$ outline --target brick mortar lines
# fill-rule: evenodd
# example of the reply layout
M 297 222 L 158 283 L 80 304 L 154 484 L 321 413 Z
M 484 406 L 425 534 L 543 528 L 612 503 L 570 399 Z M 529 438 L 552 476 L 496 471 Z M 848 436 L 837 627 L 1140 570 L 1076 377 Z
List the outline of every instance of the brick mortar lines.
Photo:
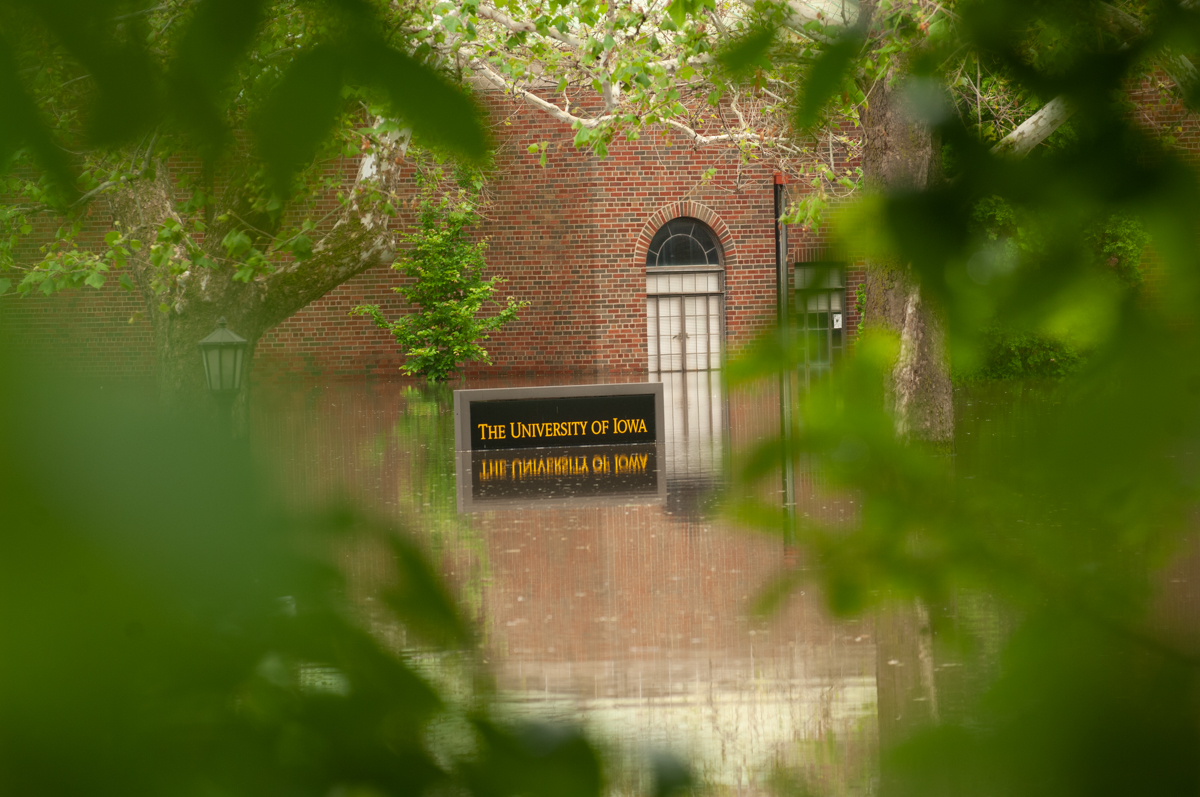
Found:
M 519 320 L 494 335 L 487 346 L 495 364 L 469 366 L 472 375 L 533 374 L 565 371 L 638 375 L 646 369 L 645 247 L 658 224 L 688 208 L 706 216 L 726 247 L 726 348 L 736 352 L 772 323 L 775 310 L 772 172 L 764 166 L 739 164 L 730 152 L 717 148 L 696 150 L 680 141 L 649 134 L 636 142 L 616 141 L 606 161 L 573 149 L 572 131 L 532 108 L 490 94 L 485 98 L 505 140 L 498 151 L 490 214 L 478 232 L 489 239 L 488 272 L 507 279 L 499 295 L 531 301 Z M 254 363 L 254 379 L 259 382 L 294 375 L 345 377 L 396 374 L 402 360 L 390 335 L 347 313 L 357 304 L 379 304 L 389 318 L 405 312 L 404 301 L 391 291 L 404 277 L 382 266 L 355 277 L 295 314 L 261 338 Z M 81 291 L 50 297 L 0 301 L 0 340 L 22 350 L 52 352 L 84 370 L 142 377 L 154 373 L 153 345 L 138 297 L 108 286 L 99 292 Z M 1200 150 L 1200 125 L 1180 107 L 1145 103 L 1153 123 L 1184 128 L 1175 136 L 1191 153 Z M 814 233 L 791 228 L 789 262 L 823 258 L 829 246 L 825 230 Z M 861 264 L 855 263 L 847 273 L 847 336 L 853 341 L 859 322 L 853 292 L 862 279 Z M 98 208 L 89 220 L 83 242 L 97 246 L 110 224 Z M 548 143 L 546 167 L 524 147 L 535 141 Z M 358 162 L 344 159 L 336 164 L 352 181 Z M 701 177 L 710 166 L 718 169 L 712 181 L 703 184 Z

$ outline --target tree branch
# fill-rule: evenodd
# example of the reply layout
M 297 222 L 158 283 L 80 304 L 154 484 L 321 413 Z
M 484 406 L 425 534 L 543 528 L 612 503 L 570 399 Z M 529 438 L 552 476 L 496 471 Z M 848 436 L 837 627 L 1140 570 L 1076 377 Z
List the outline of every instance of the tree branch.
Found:
M 394 235 L 387 229 L 386 218 L 370 223 L 354 214 L 338 222 L 334 230 L 316 247 L 312 258 L 296 262 L 256 280 L 259 284 L 257 316 L 265 332 L 354 276 L 380 265 L 390 264 L 395 258 Z
M 1022 158 L 1059 128 L 1074 112 L 1064 95 L 1054 99 L 1015 129 L 992 149 L 993 154 Z M 1100 8 L 1110 31 L 1127 39 L 1134 39 L 1145 35 L 1145 28 L 1139 19 L 1108 3 L 1102 3 Z M 1199 76 L 1195 67 L 1185 56 L 1175 54 L 1167 50 L 1160 59 L 1160 64 L 1180 89 L 1185 91 L 1196 83 Z
M 993 147 L 991 151 L 993 155 L 1011 157 L 1015 159 L 1023 158 L 1034 148 L 1048 137 L 1070 117 L 1074 110 L 1069 104 L 1065 96 L 1058 96 L 1020 125 Z
M 590 128 L 594 128 L 607 121 L 614 119 L 614 115 L 607 115 L 592 119 L 577 116 L 550 102 L 543 99 L 532 92 L 510 83 L 501 75 L 484 62 L 478 61 L 476 65 L 476 72 L 494 86 L 504 91 L 513 93 L 520 97 L 529 104 L 570 125 L 579 125 Z
M 510 83 L 484 63 L 480 62 L 476 64 L 478 73 L 498 88 L 516 95 L 532 106 L 547 113 L 557 119 L 573 126 L 580 126 L 593 129 L 605 123 L 617 119 L 618 115 L 610 114 L 594 118 L 588 118 L 575 115 L 540 97 L 531 91 Z M 665 119 L 661 122 L 675 129 L 700 146 L 721 143 L 741 141 L 766 141 L 763 137 L 755 133 L 727 133 L 711 136 L 705 136 L 684 123 L 670 119 Z
M 480 4 L 476 12 L 478 16 L 490 20 L 515 33 L 541 33 L 533 23 L 516 21 L 494 7 Z M 548 28 L 545 34 L 550 38 L 575 49 L 581 49 L 584 43 L 576 37 L 561 32 L 553 28 Z

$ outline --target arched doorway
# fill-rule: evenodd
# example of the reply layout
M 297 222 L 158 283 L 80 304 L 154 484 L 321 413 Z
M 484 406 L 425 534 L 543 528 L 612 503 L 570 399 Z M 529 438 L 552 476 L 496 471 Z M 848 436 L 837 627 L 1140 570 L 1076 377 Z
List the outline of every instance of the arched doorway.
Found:
M 652 375 L 675 372 L 718 370 L 722 366 L 724 343 L 724 271 L 723 254 L 716 234 L 703 222 L 691 217 L 679 217 L 666 222 L 654 235 L 647 251 L 647 319 L 648 369 Z
M 664 383 L 667 431 L 666 470 L 669 502 L 680 516 L 702 515 L 716 485 L 722 481 L 724 469 L 724 443 L 727 420 L 721 372 L 724 352 L 724 254 L 718 237 L 708 225 L 692 216 L 680 216 L 667 221 L 654 233 L 646 254 L 648 371 L 650 380 Z

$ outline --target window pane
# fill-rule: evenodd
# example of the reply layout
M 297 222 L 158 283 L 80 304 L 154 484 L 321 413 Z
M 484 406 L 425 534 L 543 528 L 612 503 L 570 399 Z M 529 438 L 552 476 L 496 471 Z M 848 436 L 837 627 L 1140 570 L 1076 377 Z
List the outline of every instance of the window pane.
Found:
M 706 225 L 695 219 L 682 217 L 670 221 L 657 231 L 648 248 L 647 259 L 647 266 L 706 265 L 719 265 L 720 259 L 716 237 Z

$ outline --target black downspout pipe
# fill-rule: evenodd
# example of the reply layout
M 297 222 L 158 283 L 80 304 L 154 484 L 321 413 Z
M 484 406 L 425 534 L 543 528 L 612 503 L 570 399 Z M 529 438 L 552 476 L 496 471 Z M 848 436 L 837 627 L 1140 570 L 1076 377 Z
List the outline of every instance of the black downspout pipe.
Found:
M 795 542 L 796 512 L 795 478 L 792 451 L 793 426 L 792 407 L 792 369 L 786 358 L 780 363 L 779 388 L 782 452 L 782 496 L 785 545 L 790 546 Z M 785 211 L 786 197 L 786 176 L 776 173 L 774 179 L 774 218 L 776 253 L 777 323 L 781 352 L 791 351 L 789 312 L 791 296 L 788 262 L 787 226 L 780 221 Z

